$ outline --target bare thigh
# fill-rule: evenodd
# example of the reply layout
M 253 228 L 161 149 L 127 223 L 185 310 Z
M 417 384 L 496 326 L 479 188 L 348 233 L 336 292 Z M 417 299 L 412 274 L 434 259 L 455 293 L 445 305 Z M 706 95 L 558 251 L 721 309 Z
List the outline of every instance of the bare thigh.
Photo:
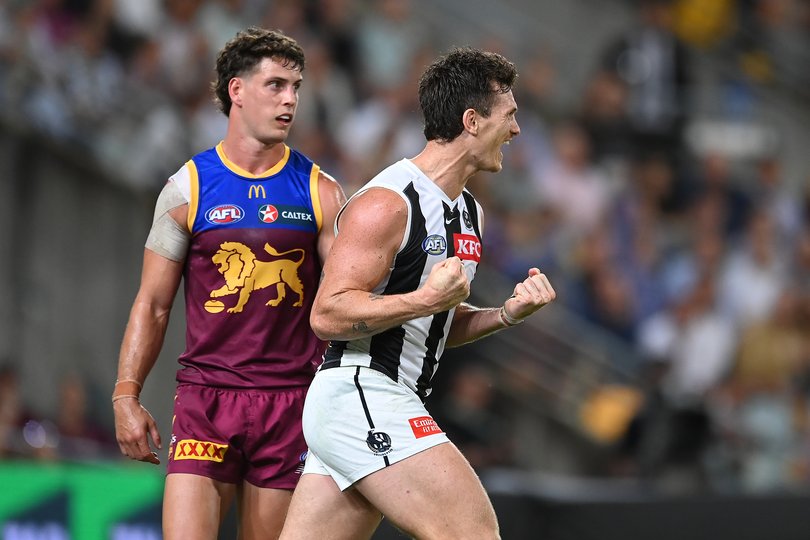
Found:
M 466 459 L 452 443 L 445 443 L 428 449 L 365 477 L 355 484 L 356 488 L 397 527 L 419 539 L 464 540 L 481 539 L 491 540 L 499 538 L 497 521 L 493 507 L 480 481 Z
M 196 540 L 216 540 L 221 522 L 236 493 L 236 485 L 216 481 L 206 477 L 191 474 L 173 473 L 166 476 L 163 505 L 163 528 L 164 540 L 176 540 L 192 538 Z
M 331 476 L 316 474 L 304 474 L 296 487 L 281 537 L 282 540 L 310 540 L 314 539 L 345 540 L 364 540 L 370 538 L 383 516 L 354 488 L 341 492 Z
M 244 481 L 238 493 L 239 540 L 276 540 L 281 533 L 285 518 L 292 496 L 292 490 L 260 488 Z

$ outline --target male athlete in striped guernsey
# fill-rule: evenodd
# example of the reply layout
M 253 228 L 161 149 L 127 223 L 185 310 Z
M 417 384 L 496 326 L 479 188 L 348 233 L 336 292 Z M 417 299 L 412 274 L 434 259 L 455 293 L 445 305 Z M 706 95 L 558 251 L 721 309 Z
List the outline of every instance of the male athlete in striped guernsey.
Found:
M 481 244 L 484 221 L 482 209 L 465 186 L 470 177 L 480 171 L 498 172 L 503 167 L 501 147 L 520 133 L 512 87 L 518 75 L 513 64 L 498 54 L 467 48 L 454 50 L 428 67 L 419 82 L 419 99 L 425 122 L 426 146 L 418 156 L 392 164 L 354 194 L 338 215 L 334 242 L 311 315 L 312 327 L 321 338 L 332 340 L 308 393 L 302 421 L 309 450 L 303 477 L 296 488 L 281 538 L 287 540 L 322 538 L 350 540 L 370 538 L 383 516 L 411 536 L 422 539 L 498 539 L 498 523 L 492 505 L 474 471 L 423 406 L 444 347 L 457 346 L 519 323 L 555 298 L 554 289 L 538 268 L 527 268 L 527 277 L 514 287 L 514 294 L 497 308 L 480 308 L 464 303 L 483 252 Z
M 231 502 L 237 500 L 240 539 L 277 539 L 307 451 L 300 421 L 307 387 L 321 361 L 325 344 L 310 330 L 309 317 L 323 262 L 333 242 L 335 216 L 346 199 L 340 186 L 305 156 L 284 144 L 295 116 L 305 59 L 299 44 L 279 32 L 251 28 L 236 35 L 217 56 L 214 92 L 229 123 L 223 142 L 195 156 L 170 178 L 158 199 L 154 222 L 146 243 L 141 283 L 123 340 L 113 398 L 117 436 L 122 452 L 133 459 L 159 464 L 148 438 L 160 449 L 161 439 L 154 421 L 137 397 L 157 358 L 180 279 L 184 280 L 187 333 L 186 348 L 180 357 L 164 497 L 163 520 L 164 539 L 214 539 Z

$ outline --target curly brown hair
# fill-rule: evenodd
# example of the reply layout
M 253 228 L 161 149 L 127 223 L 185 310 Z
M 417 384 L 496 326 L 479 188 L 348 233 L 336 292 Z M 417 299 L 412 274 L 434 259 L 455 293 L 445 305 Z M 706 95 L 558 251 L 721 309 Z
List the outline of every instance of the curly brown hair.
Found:
M 215 100 L 220 110 L 228 117 L 232 104 L 229 94 L 228 87 L 230 80 L 250 72 L 265 58 L 271 58 L 294 70 L 303 71 L 305 66 L 305 56 L 303 50 L 294 39 L 285 35 L 280 30 L 270 30 L 252 26 L 237 33 L 235 37 L 228 41 L 218 55 L 216 61 L 216 70 L 217 78 L 212 84 Z

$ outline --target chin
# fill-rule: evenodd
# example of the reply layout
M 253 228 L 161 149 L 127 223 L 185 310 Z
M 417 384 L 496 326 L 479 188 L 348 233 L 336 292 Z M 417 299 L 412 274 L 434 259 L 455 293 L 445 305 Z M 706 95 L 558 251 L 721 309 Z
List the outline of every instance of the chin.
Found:
M 268 145 L 273 145 L 285 142 L 287 138 L 288 134 L 287 132 L 277 133 L 269 134 L 262 138 L 262 143 Z
M 496 162 L 490 166 L 483 169 L 484 171 L 493 173 L 497 173 L 501 171 L 503 167 L 502 166 L 502 161 L 497 161 L 499 162 Z

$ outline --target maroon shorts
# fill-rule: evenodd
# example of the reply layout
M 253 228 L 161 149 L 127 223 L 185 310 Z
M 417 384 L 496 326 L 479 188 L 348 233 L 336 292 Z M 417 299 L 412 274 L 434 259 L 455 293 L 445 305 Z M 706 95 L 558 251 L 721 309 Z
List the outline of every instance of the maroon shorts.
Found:
M 244 480 L 260 488 L 293 489 L 300 477 L 307 448 L 302 432 L 301 417 L 307 389 L 302 388 L 271 391 L 219 389 L 189 384 L 179 384 L 176 394 L 167 468 L 167 473 L 190 473 L 229 483 L 240 483 Z

